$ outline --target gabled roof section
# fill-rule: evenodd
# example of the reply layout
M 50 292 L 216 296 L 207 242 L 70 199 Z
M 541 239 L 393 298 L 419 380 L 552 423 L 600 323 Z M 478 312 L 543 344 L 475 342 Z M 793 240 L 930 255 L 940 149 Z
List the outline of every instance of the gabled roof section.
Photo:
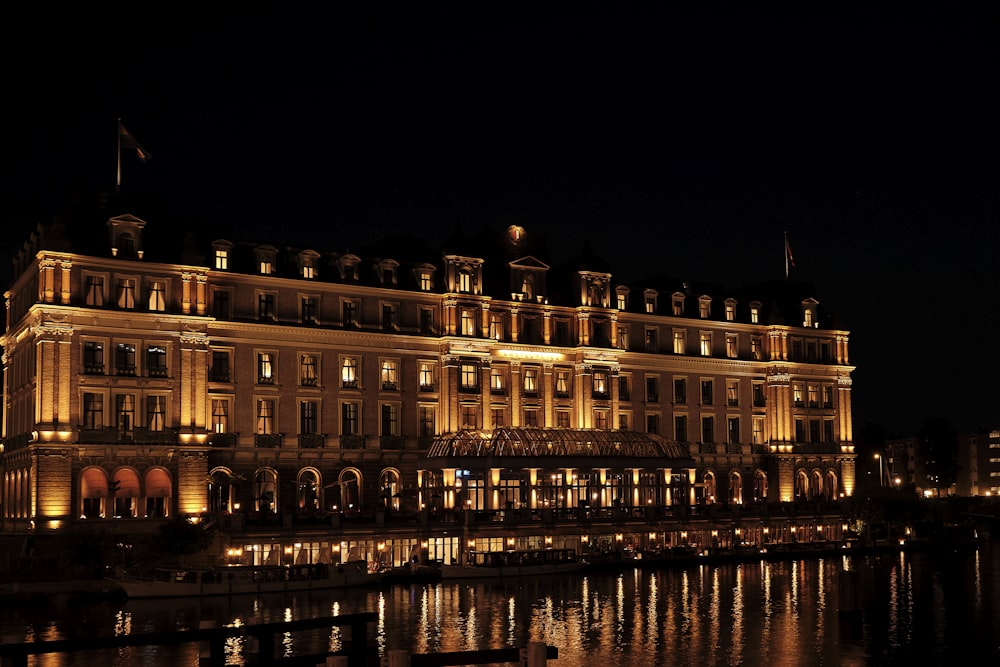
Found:
M 539 270 L 546 270 L 550 269 L 550 266 L 534 257 L 529 255 L 509 262 L 509 266 L 512 268 L 519 268 Z

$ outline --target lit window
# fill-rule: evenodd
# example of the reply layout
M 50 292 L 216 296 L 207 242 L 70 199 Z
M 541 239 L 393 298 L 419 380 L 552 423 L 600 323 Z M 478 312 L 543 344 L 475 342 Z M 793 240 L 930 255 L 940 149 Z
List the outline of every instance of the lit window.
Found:
M 711 356 L 712 350 L 712 332 L 701 332 L 700 337 L 700 352 L 702 356 Z
M 751 336 L 751 356 L 753 360 L 763 360 L 763 339 L 759 336 Z
M 212 432 L 220 434 L 229 432 L 229 420 L 230 408 L 228 399 L 212 399 Z
M 562 397 L 569 397 L 569 371 L 565 370 L 558 370 L 556 373 L 556 388 L 557 396 Z
M 431 274 L 428 272 L 421 272 L 419 275 L 419 289 L 422 291 L 430 291 L 432 287 Z
M 87 276 L 86 283 L 86 291 L 85 302 L 87 306 L 104 307 L 104 278 L 100 276 Z
M 434 388 L 434 369 L 433 364 L 426 362 L 420 362 L 419 369 L 419 383 L 421 391 L 432 391 Z
M 161 281 L 152 281 L 149 286 L 149 301 L 148 306 L 150 311 L 161 312 L 165 311 L 165 283 Z
M 617 296 L 617 308 L 620 310 L 626 310 L 626 295 L 620 292 Z
M 130 394 L 120 394 L 115 396 L 115 401 L 116 423 L 117 427 L 122 434 L 131 434 L 135 425 L 135 397 Z
M 466 293 L 472 293 L 472 278 L 471 273 L 467 270 L 463 270 L 458 274 L 459 286 L 459 292 Z
M 261 260 L 259 264 L 259 272 L 263 275 L 271 275 L 273 268 L 273 263 L 269 260 Z
M 118 307 L 124 309 L 135 309 L 135 298 L 136 280 L 124 278 L 118 280 L 117 303 Z
M 734 407 L 739 406 L 739 379 L 730 379 L 726 381 L 727 406 Z
M 593 393 L 595 398 L 606 398 L 608 394 L 608 375 L 607 371 L 601 370 L 595 370 L 593 373 Z
M 711 299 L 704 297 L 699 300 L 699 316 L 703 319 L 708 319 L 711 315 Z
M 757 445 L 761 445 L 765 444 L 764 435 L 764 417 L 754 417 L 752 421 L 752 434 L 753 444 Z
M 672 312 L 674 316 L 683 316 L 684 310 L 684 301 L 683 297 L 675 296 L 672 300 Z
M 751 323 L 756 324 L 760 324 L 760 305 L 755 303 L 751 304 L 750 311 L 750 319 Z
M 524 392 L 527 394 L 536 394 L 538 390 L 538 369 L 529 367 L 524 369 L 523 384 Z
M 655 299 L 651 297 L 647 297 L 645 303 L 645 312 L 651 314 L 655 313 L 655 308 L 656 306 Z
M 357 357 L 343 357 L 341 367 L 341 379 L 342 387 L 354 389 L 358 388 L 359 378 L 359 361 Z
M 310 263 L 304 263 L 301 268 L 302 273 L 302 277 L 306 279 L 313 279 L 315 276 L 315 267 Z
M 803 327 L 814 327 L 814 311 L 810 308 L 805 308 L 803 314 Z
M 228 270 L 229 258 L 229 251 L 225 249 L 215 249 L 215 269 L 220 270 Z
M 275 405 L 273 399 L 257 399 L 256 429 L 256 433 L 262 435 L 274 434 L 274 417 Z
M 316 386 L 318 381 L 318 376 L 317 369 L 318 365 L 316 356 L 312 354 L 302 354 L 300 364 L 301 386 Z
M 490 313 L 489 333 L 489 337 L 494 340 L 499 341 L 502 339 L 503 329 L 503 316 L 499 313 Z
M 467 391 L 472 390 L 478 390 L 478 385 L 477 368 L 475 364 L 469 363 L 462 363 L 460 370 L 460 388 Z
M 398 390 L 398 361 L 393 359 L 386 359 L 382 361 L 381 374 L 381 389 L 393 391 Z
M 503 370 L 498 367 L 491 367 L 490 380 L 491 392 L 498 394 L 504 393 L 505 386 Z
M 731 322 L 735 320 L 735 302 L 731 300 L 727 300 L 725 304 L 725 320 Z
M 159 432 L 165 430 L 166 424 L 166 398 L 161 395 L 146 396 L 146 422 L 148 430 Z
M 738 334 L 726 334 L 726 354 L 728 358 L 737 358 L 738 354 Z
M 257 354 L 258 382 L 262 384 L 273 384 L 275 376 L 274 359 L 274 353 L 268 352 L 262 352 Z
M 681 330 L 675 330 L 673 333 L 673 352 L 676 354 L 684 354 L 686 350 L 686 332 Z
M 475 336 L 475 312 L 471 309 L 463 309 L 461 312 L 461 335 L 468 336 Z
M 804 407 L 804 388 L 803 384 L 799 383 L 793 383 L 793 399 L 795 407 Z

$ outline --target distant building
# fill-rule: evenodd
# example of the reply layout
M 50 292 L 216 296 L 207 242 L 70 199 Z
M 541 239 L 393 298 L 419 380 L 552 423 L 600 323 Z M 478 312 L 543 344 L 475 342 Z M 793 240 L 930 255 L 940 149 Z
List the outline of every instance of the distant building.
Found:
M 431 511 L 777 503 L 839 498 L 854 493 L 855 471 L 848 331 L 834 327 L 809 287 L 787 280 L 740 291 L 658 277 L 638 284 L 616 284 L 608 266 L 589 253 L 564 266 L 552 266 L 542 243 L 521 227 L 451 241 L 442 250 L 428 251 L 421 240 L 391 239 L 360 251 L 295 248 L 214 236 L 202 238 L 121 214 L 89 227 L 77 221 L 39 225 L 15 260 L 16 275 L 8 291 L 4 349 L 3 514 L 5 530 L 58 530 L 74 524 L 119 518 L 156 520 L 177 514 L 244 514 L 248 520 L 301 516 L 339 511 Z
M 956 493 L 961 496 L 1000 496 L 1000 429 L 969 434 L 959 435 L 958 466 Z
M 919 449 L 919 440 L 916 436 L 898 439 L 888 440 L 884 444 L 885 454 L 879 471 L 883 476 L 882 485 L 888 487 L 906 487 L 927 486 L 919 478 L 916 461 Z

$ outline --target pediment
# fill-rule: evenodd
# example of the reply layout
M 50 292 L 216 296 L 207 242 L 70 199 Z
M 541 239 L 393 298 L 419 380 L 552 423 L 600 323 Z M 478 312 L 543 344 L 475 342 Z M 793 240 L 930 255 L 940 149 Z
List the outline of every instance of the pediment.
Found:
M 550 266 L 543 262 L 532 256 L 526 256 L 512 261 L 508 264 L 512 268 L 536 270 L 541 270 L 546 271 L 550 269 Z

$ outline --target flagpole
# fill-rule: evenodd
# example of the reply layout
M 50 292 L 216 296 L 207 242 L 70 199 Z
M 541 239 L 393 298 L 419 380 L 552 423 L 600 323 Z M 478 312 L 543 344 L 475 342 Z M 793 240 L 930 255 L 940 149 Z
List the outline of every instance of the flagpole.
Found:
M 787 230 L 784 233 L 784 250 L 785 272 L 785 277 L 787 282 L 789 276 L 789 254 L 788 249 Z
M 116 193 L 120 195 L 121 167 L 121 144 L 122 126 L 121 119 L 118 117 L 117 146 L 117 166 L 116 189 Z

